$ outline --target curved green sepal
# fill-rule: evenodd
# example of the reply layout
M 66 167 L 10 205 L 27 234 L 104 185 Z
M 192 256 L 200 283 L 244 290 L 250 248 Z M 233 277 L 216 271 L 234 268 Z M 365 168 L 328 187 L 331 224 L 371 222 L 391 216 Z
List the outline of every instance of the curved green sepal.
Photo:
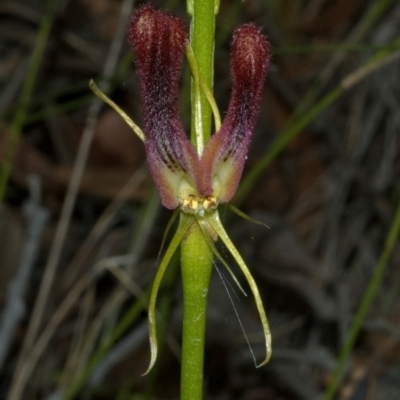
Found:
M 213 229 L 207 221 L 206 219 L 202 218 L 198 218 L 197 220 L 202 231 L 203 235 L 204 238 L 207 244 L 210 248 L 213 253 L 218 259 L 225 267 L 228 271 L 236 284 L 243 294 L 247 297 L 247 295 L 245 291 L 240 284 L 234 273 L 231 269 L 227 263 L 223 258 L 216 247 L 212 238 L 209 231 L 211 229 Z
M 268 321 L 259 291 L 255 281 L 242 257 L 230 239 L 223 226 L 219 218 L 218 212 L 209 213 L 208 222 L 221 239 L 236 261 L 245 276 L 253 294 L 263 327 L 266 349 L 266 357 L 260 364 L 256 366 L 258 368 L 266 364 L 270 359 L 272 354 L 271 341 L 271 333 L 269 327 Z
M 178 208 L 174 210 L 172 215 L 165 229 L 163 236 L 162 241 L 158 255 L 157 264 L 165 244 L 168 234 L 174 223 L 180 211 L 180 209 Z
M 163 276 L 173 255 L 191 226 L 196 219 L 191 215 L 186 215 L 182 213 L 179 224 L 174 236 L 161 262 L 158 270 L 154 279 L 150 297 L 148 314 L 149 324 L 149 336 L 151 356 L 149 366 L 145 373 L 142 376 L 146 375 L 150 372 L 154 365 L 157 357 L 158 347 L 156 329 L 156 311 L 155 309 L 158 292 Z
M 135 133 L 144 143 L 145 137 L 143 132 L 139 126 L 135 124 L 131 118 L 114 102 L 100 90 L 92 79 L 89 82 L 89 87 L 96 96 L 98 97 L 116 111 L 121 117 Z
M 250 222 L 252 222 L 259 225 L 263 225 L 265 227 L 269 229 L 269 226 L 266 224 L 260 221 L 254 219 L 249 216 L 243 212 L 238 208 L 235 206 L 231 204 L 228 204 L 228 207 L 235 213 L 240 217 Z

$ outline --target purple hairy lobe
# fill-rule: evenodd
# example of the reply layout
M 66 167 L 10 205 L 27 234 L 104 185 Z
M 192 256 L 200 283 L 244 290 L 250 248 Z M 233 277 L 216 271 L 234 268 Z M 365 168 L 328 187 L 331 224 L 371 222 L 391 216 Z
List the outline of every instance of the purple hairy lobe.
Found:
M 134 13 L 129 25 L 128 41 L 134 51 L 136 68 L 140 85 L 140 91 L 143 109 L 145 141 L 146 150 L 151 172 L 160 192 L 163 205 L 171 209 L 176 208 L 179 204 L 177 195 L 180 177 L 185 176 L 194 178 L 198 170 L 198 156 L 186 135 L 179 118 L 177 105 L 178 97 L 178 86 L 180 73 L 188 37 L 184 26 L 181 20 L 169 14 L 161 12 L 149 6 L 144 6 Z
M 211 176 L 204 179 L 212 179 L 216 176 L 219 182 L 220 188 L 219 198 L 221 202 L 228 202 L 233 196 L 238 186 L 256 122 L 259 113 L 261 94 L 270 60 L 270 45 L 266 38 L 254 24 L 246 24 L 235 31 L 231 47 L 231 64 L 232 92 L 227 113 L 220 130 L 214 135 L 205 148 L 202 159 Z

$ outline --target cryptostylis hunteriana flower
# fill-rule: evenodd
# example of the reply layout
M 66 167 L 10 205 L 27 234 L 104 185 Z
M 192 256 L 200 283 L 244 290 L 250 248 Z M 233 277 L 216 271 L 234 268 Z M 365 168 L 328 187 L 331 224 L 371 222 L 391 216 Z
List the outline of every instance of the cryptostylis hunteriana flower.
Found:
M 151 359 L 147 374 L 154 365 L 157 354 L 155 307 L 158 289 L 165 271 L 175 251 L 193 224 L 199 224 L 205 239 L 215 255 L 224 265 L 242 290 L 236 278 L 214 244 L 219 237 L 229 250 L 244 274 L 253 293 L 263 326 L 266 346 L 266 358 L 259 366 L 266 364 L 271 357 L 271 337 L 267 319 L 257 286 L 248 268 L 222 226 L 217 209 L 219 204 L 229 202 L 236 192 L 242 173 L 259 110 L 261 93 L 270 59 L 270 47 L 266 38 L 254 24 L 246 24 L 235 31 L 231 48 L 231 64 L 232 92 L 227 113 L 221 126 L 219 114 L 210 90 L 197 71 L 196 64 L 184 25 L 180 19 L 145 5 L 133 14 L 129 26 L 128 41 L 134 53 L 143 111 L 144 127 L 143 131 L 114 103 L 101 92 L 91 80 L 90 87 L 101 98 L 115 109 L 144 142 L 150 170 L 159 191 L 162 203 L 166 208 L 176 210 L 171 221 L 180 213 L 180 221 L 176 232 L 161 262 L 153 284 L 149 307 Z M 201 140 L 195 149 L 185 132 L 178 114 L 178 84 L 185 51 L 188 57 L 197 91 L 203 90 L 214 112 L 216 132 L 203 148 Z M 201 134 L 201 124 L 196 124 L 197 133 Z

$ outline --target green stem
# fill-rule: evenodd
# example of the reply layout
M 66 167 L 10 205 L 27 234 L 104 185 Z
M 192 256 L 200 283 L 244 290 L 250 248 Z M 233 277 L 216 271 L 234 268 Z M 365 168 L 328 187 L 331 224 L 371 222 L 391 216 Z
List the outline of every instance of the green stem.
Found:
M 181 391 L 180 400 L 202 400 L 203 378 L 203 368 L 205 333 L 206 319 L 207 297 L 209 284 L 212 268 L 212 260 L 213 254 L 204 238 L 199 225 L 195 223 L 192 228 L 186 239 L 182 241 L 181 260 L 181 264 L 183 287 L 183 299 L 184 305 L 183 326 L 182 349 Z
M 212 268 L 213 255 L 198 224 L 194 223 L 181 245 L 181 263 L 183 287 L 184 308 L 182 342 L 181 392 L 180 400 L 202 400 L 205 329 L 206 321 L 207 295 Z M 191 27 L 191 43 L 199 72 L 208 86 L 213 88 L 213 63 L 215 24 L 215 16 L 218 6 L 217 0 L 188 0 L 188 13 L 192 16 Z M 191 120 L 192 124 L 191 137 L 194 144 L 200 153 L 204 144 L 209 138 L 211 134 L 211 126 L 212 112 L 207 99 L 202 91 L 197 97 L 194 92 L 195 86 L 192 82 L 192 99 L 191 103 L 192 115 Z
M 219 4 L 218 0 L 188 0 L 187 6 L 188 12 L 192 17 L 191 26 L 191 43 L 196 59 L 198 69 L 209 88 L 213 89 L 213 65 L 214 47 L 215 25 L 215 15 L 218 9 Z M 210 106 L 204 93 L 200 93 L 200 116 L 202 124 L 203 143 L 207 142 L 211 134 L 211 127 L 212 115 Z M 196 105 L 192 87 L 192 129 L 191 134 L 192 142 L 196 144 L 196 134 L 195 130 L 197 114 L 199 109 Z

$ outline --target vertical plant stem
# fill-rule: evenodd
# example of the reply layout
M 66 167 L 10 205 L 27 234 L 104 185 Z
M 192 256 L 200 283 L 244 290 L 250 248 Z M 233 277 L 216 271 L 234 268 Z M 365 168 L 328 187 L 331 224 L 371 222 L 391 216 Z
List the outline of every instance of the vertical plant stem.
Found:
M 212 253 L 197 223 L 194 223 L 191 230 L 186 239 L 182 240 L 181 255 L 181 263 L 183 286 L 184 315 L 183 322 L 182 355 L 181 386 L 181 400 L 202 400 L 203 378 L 203 368 L 205 333 L 206 319 L 207 297 L 209 284 L 212 268 Z
M 208 87 L 213 88 L 213 65 L 214 47 L 215 25 L 215 15 L 218 8 L 218 0 L 188 0 L 188 13 L 192 16 L 190 37 L 192 47 L 194 52 L 199 72 L 203 77 Z M 192 86 L 192 124 L 191 137 L 194 144 L 196 143 L 195 136 L 196 117 L 200 115 L 202 126 L 203 144 L 209 139 L 211 132 L 211 125 L 212 113 L 207 99 L 204 93 L 200 93 L 200 109 L 196 106 Z
M 206 319 L 207 296 L 212 267 L 213 254 L 206 241 L 198 224 L 194 223 L 187 236 L 182 242 L 181 249 L 181 263 L 183 286 L 184 310 L 183 322 L 181 376 L 181 400 L 202 400 L 204 348 Z M 217 0 L 188 0 L 188 12 L 192 16 L 191 31 L 191 43 L 197 63 L 199 72 L 203 77 L 209 87 L 213 88 L 213 63 L 215 20 L 215 15 L 217 8 Z M 200 92 L 200 100 L 194 95 L 192 83 L 192 125 L 191 136 L 194 146 L 201 134 L 203 145 L 211 135 L 211 109 L 205 96 Z M 196 130 L 200 125 L 201 131 Z

